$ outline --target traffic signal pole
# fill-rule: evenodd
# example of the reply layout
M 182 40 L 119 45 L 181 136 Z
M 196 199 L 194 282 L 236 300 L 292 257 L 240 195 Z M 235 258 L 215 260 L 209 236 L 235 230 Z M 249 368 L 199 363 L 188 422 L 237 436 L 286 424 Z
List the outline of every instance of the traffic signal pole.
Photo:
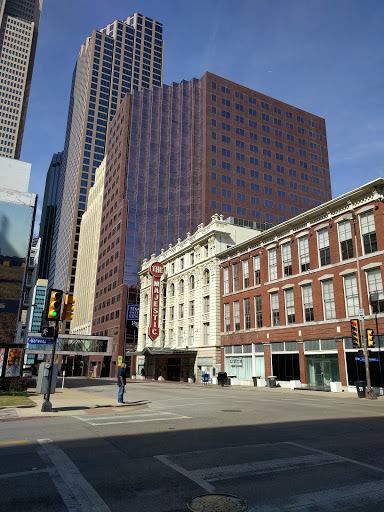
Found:
M 45 400 L 42 405 L 41 412 L 52 412 L 52 405 L 50 401 L 51 388 L 53 375 L 53 369 L 55 353 L 58 336 L 59 328 L 59 321 L 55 321 L 55 330 L 51 356 L 51 360 L 49 372 L 48 383 L 48 391 L 45 396 Z

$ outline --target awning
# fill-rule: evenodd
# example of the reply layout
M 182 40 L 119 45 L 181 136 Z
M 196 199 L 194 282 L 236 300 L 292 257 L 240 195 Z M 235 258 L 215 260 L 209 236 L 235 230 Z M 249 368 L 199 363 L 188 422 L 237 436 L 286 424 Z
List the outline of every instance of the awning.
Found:
M 162 349 L 158 349 L 150 347 L 145 347 L 142 351 L 128 352 L 125 356 L 134 356 L 153 355 L 151 356 L 160 355 L 184 355 L 197 356 L 197 350 L 179 349 L 168 349 L 164 348 Z

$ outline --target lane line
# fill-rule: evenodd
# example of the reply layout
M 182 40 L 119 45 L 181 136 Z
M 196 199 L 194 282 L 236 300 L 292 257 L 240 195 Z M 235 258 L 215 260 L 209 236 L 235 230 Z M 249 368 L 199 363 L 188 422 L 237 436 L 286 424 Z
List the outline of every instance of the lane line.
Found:
M 370 469 L 383 473 L 384 473 L 384 468 L 382 468 L 361 462 L 357 460 L 349 458 L 342 456 L 337 456 L 343 461 L 349 462 L 369 469 Z M 292 442 L 288 442 L 284 443 L 286 444 L 302 448 L 311 451 L 322 454 L 330 455 L 334 455 L 332 453 L 317 449 L 306 446 L 298 443 Z
M 112 512 L 107 505 L 92 486 L 84 478 L 77 467 L 65 453 L 49 439 L 38 439 L 42 449 L 53 465 L 50 469 L 50 473 L 53 481 L 65 504 L 70 512 L 76 511 L 87 512 Z
M 169 460 L 167 456 L 163 455 L 154 456 L 154 458 L 191 480 L 208 492 L 211 493 L 215 492 L 215 487 L 201 479 L 196 475 L 194 475 L 190 472 L 181 466 Z
M 384 500 L 384 489 L 383 480 L 376 482 L 370 482 L 352 485 L 348 485 L 343 487 L 298 495 L 291 497 L 287 497 L 283 503 L 272 505 L 255 504 L 248 509 L 248 512 L 307 512 L 310 510 L 318 510 L 324 512 L 333 512 L 336 510 L 348 510 L 360 502 L 362 511 L 377 510 L 377 505 Z
M 0 445 L 7 445 L 20 444 L 27 443 L 30 441 L 28 440 L 16 440 L 14 441 L 6 441 L 0 442 Z
M 225 480 L 252 475 L 295 470 L 305 468 L 343 462 L 343 460 L 336 456 L 329 454 L 320 454 L 316 455 L 308 455 L 259 461 L 257 462 L 231 465 L 206 468 L 190 471 L 191 474 L 201 479 L 209 482 L 221 480 Z
M 29 475 L 30 476 L 34 474 L 41 473 L 47 473 L 49 470 L 47 468 L 43 468 L 43 469 L 34 470 L 30 470 L 26 471 L 3 474 L 0 475 L 0 479 L 9 478 L 14 478 L 16 477 Z

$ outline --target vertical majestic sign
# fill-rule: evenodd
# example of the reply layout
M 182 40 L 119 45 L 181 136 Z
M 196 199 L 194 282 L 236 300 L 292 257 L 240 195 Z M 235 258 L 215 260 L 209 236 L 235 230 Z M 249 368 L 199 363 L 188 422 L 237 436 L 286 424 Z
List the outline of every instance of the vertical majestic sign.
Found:
M 159 334 L 159 316 L 160 294 L 160 281 L 161 277 L 164 273 L 164 266 L 160 263 L 153 263 L 149 268 L 149 274 L 152 276 L 151 291 L 150 314 L 148 332 L 148 336 L 154 341 L 158 338 Z

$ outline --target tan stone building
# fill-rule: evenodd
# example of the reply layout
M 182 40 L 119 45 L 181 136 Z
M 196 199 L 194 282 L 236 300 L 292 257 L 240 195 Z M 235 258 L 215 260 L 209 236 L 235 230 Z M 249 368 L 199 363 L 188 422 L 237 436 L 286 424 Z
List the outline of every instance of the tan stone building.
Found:
M 137 356 L 137 373 L 144 369 L 146 377 L 156 379 L 162 377 L 168 380 L 186 380 L 192 373 L 199 379 L 205 370 L 212 378 L 220 368 L 220 272 L 217 254 L 228 248 L 245 241 L 260 232 L 248 227 L 241 227 L 224 220 L 222 215 L 212 215 L 212 221 L 206 226 L 201 224 L 192 236 L 189 232 L 183 241 L 179 240 L 175 246 L 170 245 L 169 249 L 157 256 L 153 255 L 149 261 L 145 259 L 139 274 L 141 283 L 140 302 L 140 313 Z M 161 281 L 160 320 L 160 334 L 157 340 L 153 341 L 147 336 L 150 316 L 151 278 L 148 273 L 149 266 L 155 262 L 161 262 L 166 269 Z
M 77 277 L 74 293 L 76 299 L 74 317 L 71 323 L 71 333 L 90 335 L 91 331 L 93 311 L 95 285 L 97 269 L 98 253 L 98 244 L 100 229 L 104 188 L 105 168 L 105 158 L 96 172 L 95 184 L 90 190 L 88 198 L 88 207 L 82 218 L 80 231 L 81 235 L 78 254 Z

